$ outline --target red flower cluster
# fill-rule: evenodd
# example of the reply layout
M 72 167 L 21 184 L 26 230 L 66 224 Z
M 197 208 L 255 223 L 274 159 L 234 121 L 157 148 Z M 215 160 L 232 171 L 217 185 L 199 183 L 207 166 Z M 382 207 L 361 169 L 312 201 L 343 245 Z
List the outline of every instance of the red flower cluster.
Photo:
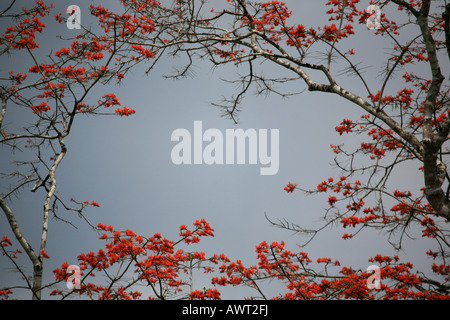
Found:
M 126 107 L 122 108 L 124 109 L 116 109 L 115 111 L 117 115 L 118 113 L 121 117 L 124 116 L 128 116 L 135 113 L 135 110 L 134 109 L 130 109 Z
M 90 205 L 92 206 L 99 207 L 99 203 L 98 202 L 92 201 Z
M 334 203 L 336 203 L 337 199 L 335 196 L 331 196 L 328 198 L 328 202 L 331 207 L 332 205 L 333 207 Z
M 368 288 L 367 281 L 370 274 L 345 267 L 341 267 L 340 276 L 328 276 L 324 274 L 317 278 L 317 272 L 312 272 L 309 266 L 312 262 L 304 252 L 294 253 L 285 249 L 285 243 L 274 242 L 270 245 L 264 241 L 256 247 L 259 262 L 257 266 L 245 267 L 240 260 L 223 265 L 220 269 L 225 276 L 218 278 L 214 278 L 214 283 L 222 286 L 239 284 L 244 283 L 260 291 L 258 284 L 263 279 L 276 279 L 284 281 L 288 292 L 272 299 L 334 299 L 338 298 L 349 299 L 377 299 Z M 411 273 L 412 265 L 408 262 L 399 264 L 397 255 L 392 258 L 379 255 L 368 260 L 372 262 L 376 261 L 384 266 L 380 267 L 382 282 L 390 282 L 389 286 L 383 283 L 377 293 L 377 298 L 384 299 L 449 299 L 449 296 L 423 290 L 423 291 L 414 290 L 415 286 L 420 285 L 423 280 L 420 275 Z M 328 258 L 317 258 L 317 264 L 323 263 L 330 267 L 340 267 L 340 262 Z M 441 266 L 435 266 L 436 273 L 443 272 L 445 275 L 445 268 Z
M 34 73 L 41 73 L 46 77 L 57 72 L 57 69 L 56 69 L 54 64 L 48 64 L 41 63 L 41 65 L 39 66 L 35 65 L 29 68 L 29 72 Z
M 103 96 L 104 100 L 102 101 L 99 100 L 98 103 L 99 106 L 103 106 L 107 108 L 111 106 L 118 105 L 120 105 L 120 103 L 117 97 L 114 93 L 110 93 L 112 94 L 104 94 Z
M 10 289 L 6 289 L 8 290 L 0 290 L 0 300 L 7 300 L 9 299 L 9 295 L 13 294 L 13 291 Z
M 10 78 L 13 82 L 14 80 L 14 84 L 17 85 L 21 84 L 27 77 L 27 74 L 21 74 L 20 72 L 15 75 L 13 75 L 13 72 L 9 72 Z
M 33 111 L 33 113 L 41 113 L 50 110 L 50 106 L 45 102 L 43 102 L 37 106 L 33 105 L 31 107 Z
M 132 48 L 139 52 L 141 54 L 145 56 L 145 58 L 152 58 L 156 55 L 154 53 L 147 49 L 146 49 L 139 45 L 132 45 Z
M 359 218 L 355 216 L 345 217 L 341 219 L 341 222 L 344 228 L 348 227 L 346 226 L 350 226 L 354 227 L 358 224 L 365 223 L 369 221 L 378 219 L 380 217 L 372 214 L 361 218 Z
M 5 235 L 2 239 L 2 241 L 0 241 L 1 246 L 3 247 L 12 246 L 12 243 L 10 239 L 6 236 Z
M 220 292 L 216 289 L 215 288 L 213 289 L 209 288 L 205 291 L 195 290 L 190 293 L 188 297 L 188 298 L 192 300 L 196 299 L 197 300 L 204 300 L 208 299 L 215 300 L 219 300 L 220 298 Z
M 182 291 L 182 287 L 187 284 L 187 280 L 179 279 L 182 273 L 188 272 L 185 262 L 190 261 L 195 265 L 194 260 L 198 263 L 206 261 L 205 253 L 197 251 L 193 253 L 185 252 L 181 249 L 175 251 L 175 246 L 183 242 L 188 244 L 199 242 L 200 237 L 213 236 L 213 230 L 205 219 L 194 221 L 194 229 L 190 231 L 186 225 L 180 226 L 180 240 L 176 242 L 163 238 L 158 232 L 149 238 L 137 235 L 131 230 L 120 231 L 103 224 L 98 224 L 98 229 L 104 231 L 100 238 L 108 241 L 104 249 L 100 249 L 97 253 L 93 252 L 78 255 L 78 259 L 83 282 L 80 288 L 75 290 L 82 295 L 95 296 L 99 299 L 139 299 L 143 293 L 135 291 L 128 291 L 127 287 L 118 283 L 126 277 L 125 273 L 117 273 L 119 277 L 114 280 L 118 286 L 106 286 L 85 281 L 86 277 L 95 277 L 94 271 L 105 271 L 116 267 L 120 268 L 124 263 L 128 265 L 125 269 L 133 270 L 138 275 L 137 279 L 155 289 L 155 295 L 160 298 L 164 298 L 162 295 L 167 293 L 156 291 L 156 287 L 163 283 L 175 293 Z M 210 289 L 202 293 L 198 291 L 192 291 L 187 297 L 193 299 L 220 299 L 220 293 L 215 289 Z M 57 281 L 67 281 L 69 276 L 67 263 L 63 263 L 61 267 L 53 270 Z M 65 295 L 61 290 L 54 290 L 51 295 Z M 210 262 L 218 263 L 216 254 Z M 222 261 L 229 261 L 225 256 L 221 255 Z M 209 271 L 205 266 L 205 272 Z
M 269 279 L 285 282 L 286 292 L 274 297 L 265 296 L 274 299 L 334 299 L 338 298 L 349 299 L 450 299 L 448 295 L 427 291 L 423 285 L 424 280 L 419 273 L 415 274 L 411 272 L 413 267 L 410 262 L 400 263 L 398 256 L 388 257 L 379 254 L 369 259 L 369 263 L 379 263 L 382 284 L 375 297 L 367 286 L 368 273 L 343 266 L 338 271 L 337 275 L 328 276 L 328 272 L 321 274 L 309 267 L 313 262 L 304 251 L 296 253 L 286 249 L 284 241 L 268 244 L 265 240 L 256 246 L 257 265 L 245 266 L 241 260 L 232 261 L 222 254 L 207 258 L 204 252 L 186 252 L 177 246 L 182 243 L 194 243 L 188 240 L 194 237 L 213 236 L 213 230 L 205 219 L 194 221 L 194 229 L 190 230 L 186 225 L 180 226 L 180 239 L 176 242 L 163 238 L 158 232 L 149 238 L 137 235 L 131 230 L 120 231 L 100 223 L 97 227 L 105 233 L 99 238 L 107 241 L 105 249 L 78 255 L 81 286 L 68 292 L 56 288 L 50 295 L 66 296 L 74 291 L 79 294 L 103 300 L 121 299 L 132 300 L 141 299 L 143 294 L 133 289 L 133 284 L 141 283 L 150 287 L 155 295 L 148 298 L 166 299 L 168 294 L 180 297 L 184 287 L 190 287 L 189 277 L 193 267 L 203 269 L 205 273 L 215 273 L 214 266 L 218 265 L 219 276 L 211 277 L 211 284 L 215 286 L 236 286 L 244 284 L 262 293 L 259 283 Z M 185 299 L 220 299 L 221 295 L 217 288 L 205 288 L 201 290 L 193 289 L 186 292 Z M 74 277 L 69 265 L 66 261 L 58 268 L 53 271 L 56 281 L 69 281 L 69 277 Z M 324 264 L 327 269 L 342 266 L 339 261 L 327 257 L 316 259 L 317 265 Z M 447 277 L 450 270 L 449 266 L 433 264 L 432 268 L 435 273 Z M 97 272 L 106 272 L 111 283 L 95 282 Z M 0 248 L 9 255 L 5 248 L 12 245 L 8 237 L 3 237 Z M 0 298 L 8 298 L 12 291 L 0 291 Z M 129 272 L 134 272 L 133 281 L 127 284 L 126 280 L 131 278 Z M 42 250 L 41 255 L 45 258 L 50 258 Z M 344 238 L 353 237 L 346 234 Z M 430 249 L 428 254 L 433 255 Z M 419 292 L 416 287 L 422 288 Z
M 24 12 L 18 15 L 18 23 L 16 26 L 8 27 L 5 33 L 2 33 L 0 39 L 0 44 L 7 44 L 16 49 L 22 49 L 26 48 L 32 50 L 40 46 L 35 42 L 36 36 L 36 32 L 42 33 L 45 24 L 38 18 L 48 15 L 50 13 L 50 9 L 54 5 L 49 6 L 45 5 L 44 1 L 38 0 L 33 8 L 30 10 L 23 8 L 22 11 Z
M 345 119 L 341 122 L 341 124 L 340 126 L 336 126 L 335 129 L 339 134 L 340 135 L 344 134 L 342 133 L 347 133 L 352 132 L 352 128 L 355 126 L 352 121 L 353 120 Z
M 294 185 L 290 182 L 289 182 L 284 189 L 287 193 L 292 193 L 295 189 L 297 185 L 297 184 Z

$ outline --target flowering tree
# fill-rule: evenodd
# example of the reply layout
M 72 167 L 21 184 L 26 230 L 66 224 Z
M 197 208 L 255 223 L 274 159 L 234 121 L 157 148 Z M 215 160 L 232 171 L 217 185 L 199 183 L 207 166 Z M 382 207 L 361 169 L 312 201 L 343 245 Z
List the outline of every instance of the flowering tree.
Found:
M 48 257 L 45 251 L 49 213 L 57 214 L 57 204 L 83 215 L 86 206 L 98 206 L 97 202 L 73 200 L 69 205 L 55 194 L 56 184 L 55 171 L 68 151 L 63 139 L 69 135 L 74 119 L 85 114 L 117 114 L 124 117 L 133 114 L 135 110 L 124 107 L 108 113 L 109 107 L 121 105 L 114 93 L 98 95 L 93 87 L 120 82 L 128 72 L 144 61 L 151 61 L 148 73 L 165 53 L 186 58 L 186 64 L 169 76 L 180 78 L 185 77 L 196 60 L 207 60 L 217 67 L 232 64 L 249 70 L 234 81 L 241 86 L 237 94 L 214 104 L 222 109 L 225 115 L 237 122 L 242 100 L 253 86 L 258 93 L 272 93 L 288 96 L 296 92 L 283 93 L 276 88 L 290 82 L 309 91 L 334 94 L 362 112 L 359 119 L 344 119 L 335 127 L 338 135 L 357 134 L 365 139 L 353 150 L 342 144 L 330 146 L 336 155 L 335 162 L 342 172 L 338 177 L 327 177 L 313 189 L 289 182 L 285 188 L 288 193 L 298 190 L 310 194 L 328 194 L 323 228 L 311 230 L 294 223 L 270 221 L 275 225 L 312 236 L 334 224 L 356 231 L 342 234 L 345 240 L 362 235 L 364 229 L 373 228 L 386 231 L 390 242 L 400 250 L 404 234 L 419 232 L 420 236 L 436 240 L 436 248 L 426 253 L 434 260 L 430 276 L 422 272 L 413 273 L 410 262 L 401 262 L 398 257 L 376 256 L 369 260 L 380 265 L 380 279 L 387 279 L 374 291 L 367 285 L 371 275 L 365 271 L 340 266 L 340 261 L 321 257 L 314 263 L 305 252 L 294 253 L 286 249 L 284 242 L 270 244 L 263 242 L 256 246 L 258 265 L 245 267 L 240 260 L 232 262 L 223 254 L 207 258 L 203 252 L 189 252 L 175 247 L 197 243 L 201 236 L 213 236 L 213 230 L 205 220 L 196 220 L 193 231 L 181 225 L 179 241 L 170 241 L 157 234 L 152 237 L 136 236 L 132 230 L 122 231 L 100 224 L 92 227 L 105 231 L 101 238 L 109 241 L 103 250 L 79 255 L 81 273 L 75 278 L 67 262 L 55 271 L 56 281 L 80 281 L 70 292 L 55 290 L 52 294 L 66 297 L 75 293 L 103 299 L 141 299 L 142 293 L 135 288 L 141 283 L 151 288 L 150 298 L 220 298 L 218 287 L 228 285 L 245 285 L 255 289 L 258 297 L 292 299 L 337 298 L 376 299 L 380 298 L 437 299 L 449 298 L 448 234 L 450 179 L 447 169 L 448 137 L 450 130 L 448 84 L 442 70 L 448 66 L 450 51 L 446 44 L 450 36 L 450 6 L 440 2 L 408 0 L 372 1 L 382 11 L 378 18 L 356 0 L 332 0 L 327 2 L 329 23 L 321 27 L 296 24 L 289 19 L 292 13 L 285 3 L 278 1 L 258 2 L 242 0 L 226 0 L 219 9 L 203 1 L 165 1 L 122 0 L 123 12 L 114 12 L 102 6 L 91 6 L 91 14 L 99 19 L 100 32 L 87 29 L 66 46 L 51 55 L 51 64 L 40 62 L 36 52 L 35 33 L 44 30 L 38 16 L 49 15 L 50 8 L 39 0 L 33 9 L 11 14 L 6 10 L 1 14 L 18 18 L 18 23 L 5 31 L 1 38 L 2 53 L 21 50 L 33 60 L 28 73 L 12 72 L 2 85 L 1 144 L 17 149 L 22 141 L 35 150 L 37 158 L 22 164 L 28 171 L 15 171 L 9 174 L 16 182 L 0 199 L 0 203 L 16 238 L 34 266 L 33 283 L 27 283 L 35 298 L 41 298 L 43 258 Z M 22 233 L 6 200 L 17 190 L 32 186 L 33 191 L 43 187 L 45 191 L 41 242 L 39 251 L 33 249 Z M 359 26 L 374 28 L 373 32 L 384 40 L 389 52 L 381 73 L 382 83 L 374 89 L 353 57 L 358 53 L 358 48 L 345 45 Z M 390 184 L 396 168 L 409 162 L 423 173 L 423 187 L 420 191 L 398 190 Z M 2 123 L 9 104 L 22 106 L 35 116 L 35 123 L 21 132 L 3 127 Z M 194 267 L 202 268 L 205 273 L 219 272 L 210 280 L 214 287 L 198 291 L 189 286 Z M 287 292 L 269 296 L 259 284 L 269 279 L 277 279 L 286 284 Z M 286 73 L 285 77 L 264 77 L 256 63 L 261 61 L 274 64 Z M 7 249 L 13 244 L 9 238 L 2 238 L 3 253 L 13 262 L 19 251 Z M 360 92 L 340 85 L 343 76 L 353 75 Z M 94 283 L 91 279 L 98 272 L 106 273 L 108 284 Z M 335 64 L 347 66 L 344 75 L 333 72 Z M 314 81 L 311 73 L 320 73 L 327 80 L 323 83 Z M 398 76 L 405 84 L 394 89 L 390 83 Z M 402 20 L 393 21 L 389 13 L 398 10 Z M 48 146 L 52 153 L 47 159 L 43 148 Z M 58 22 L 66 21 L 61 15 L 55 15 Z M 96 103 L 86 102 L 94 95 Z M 0 292 L 7 296 L 9 287 Z M 413 35 L 403 31 L 413 29 Z
M 46 57 L 39 53 L 39 45 L 36 41 L 37 34 L 44 32 L 45 24 L 40 20 L 51 13 L 51 6 L 39 0 L 32 9 L 23 8 L 18 12 L 14 12 L 14 0 L 2 13 L 2 18 L 8 18 L 16 22 L 0 36 L 1 55 L 12 54 L 21 54 L 30 64 L 27 70 L 11 71 L 2 80 L 0 96 L 2 104 L 2 108 L 0 116 L 1 144 L 14 150 L 31 149 L 35 156 L 30 160 L 14 160 L 17 165 L 11 172 L 2 172 L 4 178 L 10 178 L 11 186 L 0 196 L 0 205 L 16 238 L 32 263 L 34 269 L 31 283 L 21 268 L 17 266 L 36 299 L 41 298 L 43 263 L 48 256 L 46 252 L 49 219 L 51 215 L 58 219 L 64 220 L 57 215 L 58 206 L 77 213 L 84 218 L 84 209 L 88 206 L 100 206 L 96 201 L 78 201 L 71 198 L 70 203 L 56 195 L 56 171 L 68 151 L 65 139 L 70 133 L 75 119 L 85 114 L 98 114 L 127 116 L 134 113 L 133 109 L 125 107 L 120 108 L 120 102 L 113 92 L 101 95 L 97 92 L 93 93 L 93 88 L 115 81 L 120 81 L 120 69 L 110 70 L 119 49 L 112 41 L 93 36 L 88 41 L 80 42 L 76 40 L 72 42 L 69 48 L 63 48 Z M 15 214 L 6 201 L 23 188 L 27 188 L 32 192 L 44 190 L 42 231 L 39 246 L 34 248 L 21 230 Z M 23 124 L 16 121 L 12 126 L 4 122 L 9 110 L 20 106 L 25 112 L 21 117 Z M 98 101 L 90 105 L 85 101 L 94 99 Z M 113 107 L 119 107 L 114 111 L 109 111 Z M 59 15 L 55 19 L 62 19 Z

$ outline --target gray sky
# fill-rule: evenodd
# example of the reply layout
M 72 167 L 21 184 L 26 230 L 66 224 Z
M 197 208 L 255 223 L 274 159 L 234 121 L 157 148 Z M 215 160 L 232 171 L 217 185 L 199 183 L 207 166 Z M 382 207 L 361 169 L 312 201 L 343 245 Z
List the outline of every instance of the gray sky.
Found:
M 353 105 L 332 95 L 308 92 L 286 99 L 273 95 L 266 97 L 248 94 L 243 102 L 239 125 L 219 116 L 221 111 L 209 104 L 233 93 L 234 88 L 222 82 L 220 78 L 234 79 L 235 71 L 246 72 L 245 66 L 238 68 L 230 67 L 213 71 L 208 63 L 197 62 L 195 68 L 196 74 L 192 78 L 175 81 L 161 78 L 179 61 L 163 60 L 149 76 L 143 76 L 140 69 L 127 76 L 121 87 L 101 88 L 106 92 L 115 92 L 123 106 L 136 109 L 136 114 L 129 117 L 78 117 L 70 136 L 66 140 L 68 152 L 57 173 L 58 195 L 68 199 L 98 201 L 101 207 L 88 209 L 86 213 L 94 224 L 101 222 L 119 229 L 131 229 L 139 234 L 150 236 L 157 232 L 170 239 L 175 239 L 181 224 L 191 225 L 197 219 L 205 218 L 215 230 L 215 238 L 204 238 L 193 250 L 202 250 L 210 254 L 223 252 L 232 260 L 241 259 L 249 265 L 255 263 L 255 246 L 264 240 L 268 242 L 284 240 L 290 250 L 307 251 L 314 261 L 320 257 L 329 257 L 340 260 L 342 264 L 364 269 L 371 264 L 366 260 L 378 253 L 395 255 L 393 248 L 374 232 L 367 232 L 350 241 L 340 239 L 345 230 L 338 228 L 328 229 L 302 250 L 295 246 L 306 238 L 272 227 L 265 218 L 265 213 L 272 219 L 284 219 L 308 227 L 316 226 L 327 205 L 325 196 L 306 196 L 298 191 L 288 195 L 283 189 L 290 180 L 305 188 L 313 188 L 327 177 L 339 177 L 340 171 L 331 166 L 334 157 L 329 144 L 350 144 L 357 141 L 353 135 L 339 136 L 334 129 L 344 118 L 357 119 L 363 113 Z M 174 165 L 169 157 L 175 142 L 170 141 L 174 129 L 185 128 L 193 133 L 194 120 L 202 120 L 204 130 L 215 127 L 225 133 L 225 129 L 280 129 L 279 172 L 273 176 L 263 176 L 259 174 L 260 165 Z M 95 251 L 104 244 L 78 217 L 72 217 L 61 209 L 59 215 L 74 222 L 78 230 L 62 222 L 51 220 L 47 251 L 52 258 L 45 263 L 47 281 L 53 280 L 52 270 L 66 261 L 70 264 L 77 264 L 76 256 L 82 252 Z M 358 48 L 356 58 L 372 68 L 365 72 L 374 91 L 380 80 L 376 76 L 383 62 L 386 46 L 372 32 L 358 25 L 353 43 L 347 41 L 349 48 Z M 32 194 L 24 189 L 12 206 L 26 235 L 31 235 L 32 245 L 37 246 L 41 229 L 42 194 Z M 286 2 L 293 11 L 292 23 L 301 23 L 309 27 L 327 23 L 325 1 L 291 1 Z M 414 262 L 417 268 L 427 268 L 432 262 L 424 257 L 429 245 L 420 238 L 403 253 L 407 260 Z M 82 24 L 92 24 L 95 20 L 87 14 L 90 1 L 64 1 L 55 2 L 55 12 L 63 12 L 70 3 L 79 5 L 82 12 Z M 422 185 L 420 175 L 404 170 L 399 172 L 395 181 L 411 189 Z M 17 274 L 8 271 L 5 259 L 0 259 L 0 287 L 14 281 Z M 52 12 L 48 26 L 55 35 L 71 36 L 77 32 L 54 22 Z M 4 75 L 12 66 L 24 69 L 17 57 L 12 56 L 5 65 L 6 57 L 2 57 L 1 71 Z M 362 93 L 359 83 L 355 88 L 355 78 L 340 77 L 341 86 Z M 43 54 L 59 48 L 51 36 L 40 49 Z M 0 235 L 11 235 L 3 214 L 0 218 Z M 222 298 L 242 298 L 241 294 L 227 289 Z M 264 73 L 280 72 L 279 68 L 265 63 Z M 6 121 L 14 122 L 18 116 L 13 110 Z M 199 280 L 195 285 L 199 289 L 206 285 Z M 303 89 L 305 85 L 298 81 L 296 90 Z M 7 157 L 7 149 L 2 148 L 2 158 Z M 370 1 L 362 1 L 359 7 L 364 8 Z

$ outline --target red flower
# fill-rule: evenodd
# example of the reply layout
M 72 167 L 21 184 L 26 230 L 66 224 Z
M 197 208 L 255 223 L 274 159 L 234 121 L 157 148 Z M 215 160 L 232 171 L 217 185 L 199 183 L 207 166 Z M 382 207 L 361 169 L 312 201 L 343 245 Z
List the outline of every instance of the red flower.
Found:
M 37 106 L 33 105 L 32 107 L 33 111 L 33 113 L 39 113 L 50 110 L 50 106 L 47 106 L 49 105 L 45 102 L 42 102 L 41 104 Z
M 102 97 L 105 98 L 105 101 L 99 101 L 97 102 L 101 105 L 104 105 L 105 108 L 109 107 L 113 105 L 120 105 L 120 103 L 117 97 L 114 93 L 110 93 L 112 94 L 106 94 Z
M 351 121 L 353 120 L 345 119 L 341 122 L 341 124 L 340 126 L 336 126 L 335 129 L 338 133 L 339 131 L 339 135 L 341 135 L 345 132 L 346 133 L 352 132 L 352 128 L 356 125 Z
M 2 239 L 2 241 L 0 243 L 2 243 L 2 246 L 5 247 L 9 245 L 12 245 L 12 243 L 10 239 L 6 236 L 5 235 Z
M 293 185 L 291 184 L 293 183 L 289 182 L 284 189 L 287 193 L 291 192 L 292 193 L 295 189 L 297 185 L 298 184 Z
M 92 206 L 99 207 L 99 203 L 98 202 L 92 201 L 92 203 L 90 205 Z
M 135 110 L 127 108 L 127 107 L 122 108 L 124 109 L 118 109 L 114 111 L 122 117 L 123 116 L 127 116 L 135 113 Z
M 330 206 L 333 206 L 334 204 L 337 200 L 337 198 L 333 196 L 331 196 L 328 198 L 328 202 Z
M 47 253 L 43 250 L 41 250 L 40 253 L 43 257 L 49 259 L 50 258 Z

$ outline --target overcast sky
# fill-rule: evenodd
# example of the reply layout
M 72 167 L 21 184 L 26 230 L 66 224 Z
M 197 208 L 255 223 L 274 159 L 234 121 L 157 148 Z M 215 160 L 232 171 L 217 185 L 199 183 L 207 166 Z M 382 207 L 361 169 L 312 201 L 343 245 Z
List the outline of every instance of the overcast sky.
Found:
M 191 225 L 197 219 L 205 218 L 215 230 L 215 238 L 204 238 L 194 250 L 202 250 L 210 254 L 223 252 L 232 260 L 241 259 L 248 265 L 256 263 L 255 246 L 262 241 L 285 241 L 289 250 L 306 251 L 314 261 L 320 257 L 330 257 L 357 268 L 366 269 L 369 265 L 368 258 L 379 253 L 392 255 L 396 253 L 391 246 L 374 232 L 367 232 L 352 241 L 341 240 L 342 229 L 327 229 L 303 250 L 296 247 L 306 239 L 274 227 L 265 218 L 265 214 L 273 220 L 282 219 L 308 227 L 317 227 L 327 205 L 325 196 L 306 196 L 298 191 L 288 195 L 283 189 L 290 180 L 307 189 L 316 187 L 318 183 L 329 177 L 338 177 L 341 171 L 331 166 L 334 156 L 329 144 L 350 144 L 355 141 L 352 135 L 339 136 L 334 129 L 344 118 L 357 119 L 363 114 L 357 107 L 333 95 L 306 92 L 286 99 L 273 95 L 267 97 L 248 94 L 243 102 L 238 125 L 220 116 L 222 112 L 210 104 L 232 94 L 234 87 L 223 82 L 220 78 L 235 79 L 236 72 L 246 73 L 246 66 L 213 70 L 209 63 L 197 62 L 194 68 L 195 74 L 190 78 L 176 81 L 162 78 L 180 61 L 176 59 L 164 59 L 149 76 L 144 76 L 139 69 L 127 77 L 120 87 L 101 88 L 107 92 L 115 92 L 122 104 L 136 110 L 136 114 L 129 117 L 78 117 L 70 136 L 66 140 L 68 152 L 57 172 L 58 194 L 66 199 L 94 200 L 100 203 L 100 208 L 89 208 L 86 213 L 94 224 L 101 222 L 119 229 L 132 229 L 138 234 L 150 236 L 157 232 L 170 239 L 175 239 L 181 224 Z M 194 133 L 194 121 L 202 121 L 203 129 L 217 128 L 225 135 L 226 129 L 279 129 L 279 169 L 277 175 L 260 175 L 260 165 L 174 165 L 171 160 L 171 150 L 177 143 L 170 140 L 172 132 L 180 127 Z M 52 270 L 66 261 L 70 264 L 77 264 L 76 256 L 82 252 L 97 251 L 104 243 L 80 218 L 72 217 L 61 209 L 60 215 L 74 222 L 78 229 L 64 223 L 51 220 L 47 251 L 51 258 L 45 263 L 47 282 L 53 280 Z M 358 49 L 355 59 L 370 67 L 365 74 L 374 91 L 380 80 L 376 77 L 388 47 L 363 26 L 357 26 L 353 44 L 347 40 L 349 48 Z M 25 234 L 30 236 L 33 246 L 38 247 L 41 228 L 42 204 L 43 194 L 32 194 L 25 189 L 11 205 Z M 292 24 L 301 23 L 308 27 L 327 23 L 325 1 L 291 1 L 286 2 L 293 11 Z M 50 49 L 59 50 L 55 35 L 72 36 L 78 32 L 56 23 L 52 13 L 47 25 L 53 35 L 45 38 L 39 52 L 46 55 Z M 408 246 L 408 251 L 402 254 L 418 268 L 427 268 L 432 262 L 425 257 L 425 251 L 430 247 L 419 238 L 419 242 Z M 67 5 L 76 4 L 82 9 L 81 23 L 87 25 L 95 24 L 95 19 L 88 14 L 91 1 L 64 1 L 55 1 L 55 11 L 64 13 Z M 24 65 L 19 56 L 3 57 L 0 67 L 2 75 L 11 70 L 27 70 L 30 65 Z M 396 181 L 401 185 L 419 188 L 423 182 L 413 169 L 399 174 Z M 18 275 L 8 271 L 10 266 L 5 259 L 0 259 L 0 287 L 13 282 Z M 340 77 L 341 85 L 362 94 L 360 83 L 355 85 L 357 79 Z M 0 236 L 8 235 L 12 238 L 5 216 L 0 215 Z M 279 67 L 266 63 L 262 67 L 267 75 L 280 73 Z M 10 109 L 6 122 L 14 123 L 19 115 Z M 223 298 L 242 298 L 228 289 Z M 198 281 L 193 285 L 200 289 L 209 284 Z M 294 90 L 300 91 L 305 86 L 298 81 Z M 2 158 L 8 158 L 8 149 L 2 148 Z M 357 6 L 364 9 L 370 2 L 366 0 Z M 5 22 L 1 21 L 1 31 L 6 28 Z M 7 182 L 2 181 L 2 191 Z M 2 166 L 8 166 L 2 159 Z M 342 69 L 336 65 L 335 71 Z

